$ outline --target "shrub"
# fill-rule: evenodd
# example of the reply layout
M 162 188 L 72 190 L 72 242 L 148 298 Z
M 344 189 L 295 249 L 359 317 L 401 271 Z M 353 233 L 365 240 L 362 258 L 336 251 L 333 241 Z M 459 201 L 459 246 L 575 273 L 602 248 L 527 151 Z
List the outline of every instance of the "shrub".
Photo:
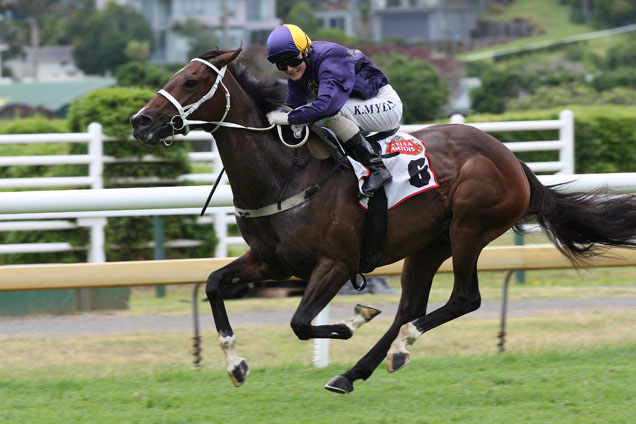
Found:
M 123 87 L 148 87 L 153 89 L 164 86 L 173 73 L 155 64 L 148 62 L 144 62 L 134 61 L 120 66 L 116 69 L 115 76 L 118 86 Z
M 524 80 L 523 76 L 519 71 L 511 69 L 502 69 L 490 68 L 485 70 L 481 75 L 482 86 L 470 92 L 473 109 L 479 113 L 501 113 L 505 110 L 505 106 L 508 99 L 516 98 L 524 87 Z
M 107 163 L 104 167 L 105 187 L 123 187 L 131 184 L 120 180 L 132 177 L 161 177 L 160 185 L 177 185 L 176 177 L 190 172 L 187 144 L 175 143 L 169 148 L 148 146 L 129 139 L 131 131 L 129 116 L 136 112 L 154 95 L 154 91 L 135 88 L 110 88 L 95 91 L 73 102 L 69 110 L 69 121 L 29 118 L 0 123 L 0 133 L 24 133 L 85 132 L 90 122 L 101 122 L 106 134 L 117 137 L 117 141 L 104 143 L 104 155 L 130 159 L 123 163 Z M 154 258 L 153 250 L 146 245 L 153 240 L 153 226 L 152 217 L 135 217 L 110 218 L 106 230 L 106 260 L 133 260 Z M 212 255 L 216 241 L 211 225 L 197 223 L 195 216 L 166 216 L 165 221 L 165 239 L 195 239 L 203 242 L 200 246 L 166 250 L 166 258 L 197 257 L 207 257 Z M 67 241 L 78 247 L 88 245 L 88 232 L 86 228 L 77 230 L 18 232 L 0 232 L 0 243 L 60 242 Z M 11 167 L 0 168 L 0 178 L 36 176 L 87 175 L 87 168 L 83 165 L 71 166 Z M 24 155 L 85 153 L 86 146 L 82 144 L 34 144 L 30 145 L 0 145 L 0 152 L 9 155 Z M 22 255 L 0 255 L 0 263 L 85 262 L 86 251 L 69 252 Z M 163 158 L 163 162 L 146 162 L 138 159 L 149 154 Z M 131 182 L 136 186 L 153 184 L 138 184 Z
M 617 69 L 603 72 L 594 78 L 592 84 L 596 90 L 601 91 L 608 90 L 617 87 L 625 87 L 636 88 L 636 70 L 632 68 L 623 67 Z
M 511 111 L 520 110 L 529 110 L 548 109 L 572 104 L 585 105 L 590 105 L 598 102 L 598 94 L 594 89 L 587 85 L 581 84 L 569 84 L 557 86 L 543 86 L 539 87 L 529 96 L 521 100 L 512 99 L 507 106 L 507 110 Z
M 0 244 L 6 244 L 67 242 L 77 247 L 84 246 L 88 244 L 88 231 L 85 227 L 72 231 L 66 230 L 15 232 L 0 232 Z M 62 133 L 69 131 L 67 120 L 51 119 L 41 116 L 34 116 L 10 121 L 0 121 L 0 134 Z M 64 263 L 84 262 L 86 257 L 86 251 L 65 252 L 0 255 L 0 264 L 43 263 L 51 262 Z M 77 166 L 70 166 L 59 165 L 55 166 L 18 166 L 0 167 L 0 178 L 54 177 L 76 174 Z M 50 144 L 36 144 L 0 145 L 0 155 L 5 156 L 65 155 L 69 154 L 70 144 L 60 143 Z
M 374 55 L 373 61 L 386 75 L 392 87 L 398 92 L 403 103 L 403 118 L 405 123 L 412 123 L 432 120 L 440 116 L 442 106 L 446 103 L 448 90 L 436 69 L 429 63 L 423 60 L 415 58 L 410 59 L 406 56 L 395 53 L 387 55 L 383 54 Z
M 636 107 L 627 107 L 608 105 L 601 106 L 572 106 L 566 107 L 574 112 L 575 120 L 575 173 L 593 173 L 634 172 L 636 168 Z M 475 115 L 467 118 L 467 122 L 474 122 L 558 119 L 559 112 L 565 108 L 514 112 L 498 115 Z M 517 131 L 508 133 L 502 132 L 492 134 L 502 142 L 517 141 L 550 140 L 558 139 L 558 131 Z M 557 160 L 557 152 L 527 152 L 517 154 L 523 161 L 540 161 Z
M 176 142 L 168 149 L 160 143 L 156 146 L 145 145 L 130 139 L 131 129 L 129 118 L 147 103 L 155 94 L 154 90 L 139 88 L 118 87 L 97 90 L 73 102 L 69 110 L 69 120 L 71 128 L 84 128 L 91 122 L 100 122 L 103 126 L 106 134 L 116 137 L 117 141 L 105 143 L 104 154 L 120 158 L 129 158 L 126 162 L 106 164 L 104 168 L 105 187 L 147 186 L 156 185 L 162 186 L 181 185 L 175 178 L 190 172 L 187 144 Z M 107 250 L 108 261 L 153 259 L 153 250 L 147 247 L 147 243 L 153 239 L 153 223 L 151 217 L 123 217 L 110 219 L 106 231 L 106 245 L 115 245 L 118 249 Z M 166 258 L 201 257 L 211 256 L 216 242 L 215 235 L 210 225 L 197 224 L 193 216 L 166 216 L 165 221 L 165 239 L 194 239 L 204 241 L 201 246 L 188 248 L 166 249 Z M 143 183 L 126 182 L 126 178 L 161 177 L 156 183 Z M 143 161 L 139 158 L 150 154 L 162 158 L 161 162 Z

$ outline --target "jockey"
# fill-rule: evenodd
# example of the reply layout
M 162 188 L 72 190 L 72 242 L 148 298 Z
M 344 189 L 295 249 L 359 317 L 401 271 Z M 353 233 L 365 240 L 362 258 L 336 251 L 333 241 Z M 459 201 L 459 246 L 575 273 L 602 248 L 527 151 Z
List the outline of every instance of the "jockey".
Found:
M 342 140 L 353 158 L 367 167 L 371 173 L 362 186 L 363 195 L 371 195 L 392 177 L 381 160 L 360 131 L 383 131 L 392 129 L 398 126 L 402 116 L 402 103 L 398 95 L 388 83 L 386 76 L 375 66 L 367 56 L 357 49 L 350 49 L 334 43 L 323 41 L 313 42 L 297 25 L 281 25 L 271 32 L 267 41 L 268 60 L 288 77 L 288 88 L 285 104 L 293 109 L 289 112 L 275 111 L 268 113 L 269 124 L 287 125 L 312 123 L 320 120 Z M 314 102 L 308 103 L 311 97 Z

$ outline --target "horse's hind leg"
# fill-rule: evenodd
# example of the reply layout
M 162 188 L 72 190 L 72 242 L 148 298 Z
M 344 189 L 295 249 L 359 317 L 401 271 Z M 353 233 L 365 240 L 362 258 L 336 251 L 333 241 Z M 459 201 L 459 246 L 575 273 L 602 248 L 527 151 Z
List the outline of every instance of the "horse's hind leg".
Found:
M 477 261 L 483 247 L 510 228 L 523 215 L 527 202 L 527 194 L 523 189 L 523 183 L 514 181 L 515 174 L 510 174 L 506 179 L 502 177 L 499 183 L 483 184 L 477 176 L 482 172 L 498 172 L 492 163 L 481 161 L 476 171 L 455 192 L 453 207 L 453 218 L 451 222 L 450 233 L 453 259 L 454 281 L 453 291 L 448 301 L 444 306 L 405 325 L 402 329 L 400 336 L 394 343 L 390 352 L 406 352 L 406 345 L 411 344 L 423 333 L 449 321 L 479 308 L 481 301 L 478 286 Z M 521 188 L 515 189 L 507 187 L 506 183 L 511 186 Z
M 415 326 L 409 336 L 415 339 L 425 332 L 433 328 L 478 308 L 480 304 L 480 297 L 477 285 L 476 261 L 481 248 L 465 246 L 469 250 L 475 250 L 472 255 L 460 248 L 453 250 L 453 262 L 455 278 L 454 289 L 447 304 L 427 315 L 426 310 L 426 305 L 433 275 L 450 252 L 444 251 L 446 256 L 440 259 L 436 267 L 426 271 L 424 284 L 409 279 L 403 282 L 403 291 L 398 312 L 391 327 L 374 347 L 353 368 L 342 375 L 337 376 L 328 382 L 325 388 L 338 393 L 347 393 L 353 391 L 353 382 L 358 379 L 367 379 L 380 363 L 399 334 L 402 325 Z M 397 369 L 405 364 L 406 354 L 402 357 L 391 356 L 388 367 Z M 425 292 L 410 290 L 406 292 L 406 288 L 419 287 L 418 283 L 425 288 Z M 413 269 L 409 260 L 405 265 L 405 269 Z
M 219 344 L 225 354 L 228 373 L 233 383 L 237 387 L 243 383 L 249 374 L 249 368 L 244 358 L 238 356 L 236 352 L 236 338 L 230 325 L 222 295 L 222 289 L 225 285 L 243 282 L 263 281 L 269 279 L 281 279 L 286 277 L 267 263 L 255 257 L 249 250 L 247 253 L 229 264 L 210 274 L 207 281 L 206 288 L 207 297 L 211 306 L 215 324 L 217 329 Z
M 439 267 L 450 255 L 450 248 L 447 240 L 440 238 L 437 243 L 415 255 L 406 258 L 402 275 L 402 293 L 397 313 L 391 326 L 383 336 L 376 344 L 352 369 L 341 375 L 336 376 L 326 384 L 325 389 L 339 393 L 347 393 L 353 391 L 353 382 L 358 379 L 367 379 L 373 372 L 385 357 L 389 348 L 398 335 L 402 326 L 406 323 L 425 313 L 433 278 Z
M 311 275 L 301 301 L 291 321 L 291 327 L 299 339 L 304 340 L 312 338 L 323 338 L 346 339 L 350 338 L 356 329 L 380 313 L 377 309 L 359 304 L 355 309 L 353 317 L 339 324 L 315 326 L 310 323 L 331 300 L 350 276 L 350 272 L 345 265 L 330 259 L 323 259 L 318 262 Z

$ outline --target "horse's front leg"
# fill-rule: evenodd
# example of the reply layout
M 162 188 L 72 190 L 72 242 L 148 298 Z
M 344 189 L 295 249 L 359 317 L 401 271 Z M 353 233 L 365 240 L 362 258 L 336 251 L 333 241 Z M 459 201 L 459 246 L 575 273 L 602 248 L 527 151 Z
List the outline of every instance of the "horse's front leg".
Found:
M 218 334 L 219 344 L 225 354 L 228 373 L 235 387 L 242 385 L 249 373 L 249 368 L 245 360 L 236 353 L 236 338 L 230 325 L 223 299 L 222 292 L 223 287 L 229 284 L 255 282 L 270 279 L 283 279 L 289 277 L 249 251 L 234 261 L 216 271 L 212 272 L 208 278 L 206 286 L 206 292 L 211 308 Z
M 330 259 L 321 259 L 313 270 L 300 303 L 291 321 L 291 327 L 300 340 L 306 340 L 312 338 L 323 338 L 346 339 L 350 338 L 356 329 L 376 316 L 380 311 L 370 306 L 356 305 L 354 312 L 354 316 L 338 324 L 314 326 L 310 323 L 317 315 L 332 299 L 350 276 L 349 271 L 345 265 Z

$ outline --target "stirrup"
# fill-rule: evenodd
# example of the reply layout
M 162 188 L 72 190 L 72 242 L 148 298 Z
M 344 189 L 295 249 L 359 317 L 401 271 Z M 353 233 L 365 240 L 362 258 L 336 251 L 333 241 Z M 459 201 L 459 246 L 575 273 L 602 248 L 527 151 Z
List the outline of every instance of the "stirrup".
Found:
M 372 197 L 373 193 L 382 187 L 392 179 L 392 177 L 386 168 L 384 167 L 374 173 L 372 172 L 369 176 L 365 178 L 361 188 L 362 194 L 367 197 Z M 376 181 L 373 182 L 373 186 L 369 187 L 372 183 L 370 182 L 373 177 Z M 380 181 L 376 180 L 380 179 Z

